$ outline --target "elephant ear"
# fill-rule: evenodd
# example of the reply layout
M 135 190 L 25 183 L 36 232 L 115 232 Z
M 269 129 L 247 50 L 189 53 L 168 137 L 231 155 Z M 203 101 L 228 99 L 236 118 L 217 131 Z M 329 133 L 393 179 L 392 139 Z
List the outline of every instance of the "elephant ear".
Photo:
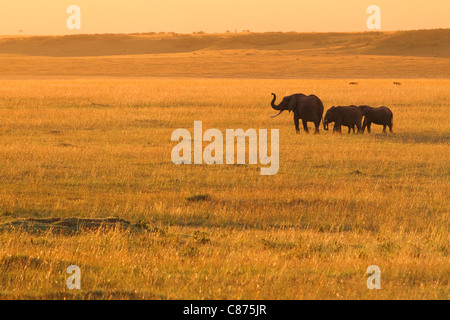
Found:
M 362 115 L 363 116 L 364 116 L 371 111 L 371 107 L 366 105 L 361 106 L 359 107 L 361 111 Z
M 342 108 L 340 107 L 336 107 L 334 111 L 335 113 L 335 121 L 336 119 L 335 123 L 337 126 L 341 126 L 342 124 Z
M 289 112 L 293 111 L 296 106 L 297 106 L 297 102 L 294 96 L 291 96 L 289 100 L 288 107 Z
M 330 117 L 332 120 L 333 121 L 337 120 L 336 119 L 337 113 L 337 107 L 333 106 L 329 109 L 330 113 Z

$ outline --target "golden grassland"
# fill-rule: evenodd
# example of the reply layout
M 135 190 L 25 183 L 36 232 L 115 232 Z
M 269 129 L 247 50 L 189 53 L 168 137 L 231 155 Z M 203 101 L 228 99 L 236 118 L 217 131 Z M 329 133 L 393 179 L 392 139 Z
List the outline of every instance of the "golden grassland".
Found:
M 60 298 L 234 299 L 449 299 L 449 293 L 449 152 L 450 137 L 448 79 L 358 79 L 358 85 L 347 84 L 354 79 L 253 79 L 81 78 L 74 79 L 0 79 L 0 223 L 28 217 L 102 217 L 115 216 L 151 227 L 149 232 L 137 233 L 121 230 L 84 231 L 73 235 L 6 230 L 0 231 L 0 299 L 30 298 L 35 299 Z M 203 129 L 252 128 L 280 128 L 280 170 L 276 176 L 260 176 L 260 165 L 173 165 L 170 155 L 175 142 L 169 140 L 175 128 L 186 128 L 192 132 L 195 119 L 203 121 Z M 296 135 L 291 114 L 286 113 L 275 119 L 268 118 L 276 112 L 270 108 L 271 91 L 281 96 L 298 92 L 318 94 L 327 109 L 333 105 L 364 104 L 390 107 L 394 114 L 394 135 L 382 135 L 380 126 L 372 126 L 372 135 L 335 135 L 321 131 L 320 135 Z M 72 264 L 80 265 L 82 272 L 82 290 L 74 292 L 65 288 L 66 268 Z M 372 264 L 380 266 L 382 273 L 382 290 L 367 290 L 365 269 Z M 188 201 L 189 196 L 209 195 L 204 201 Z M 402 85 L 394 86 L 392 81 L 400 81 Z
M 399 56 L 340 54 L 333 52 L 328 54 L 323 52 L 305 54 L 303 50 L 283 50 L 279 51 L 257 50 L 228 50 L 217 51 L 197 51 L 186 53 L 154 54 L 110 56 L 98 57 L 38 57 L 34 56 L 0 55 L 0 79 L 21 79 L 55 77 L 63 78 L 92 77 L 160 77 L 179 78 L 177 77 L 272 79 L 288 79 L 309 78 L 313 79 L 346 78 L 384 78 L 397 80 L 403 78 L 437 78 L 448 79 L 450 75 L 450 58 L 408 56 L 406 57 Z

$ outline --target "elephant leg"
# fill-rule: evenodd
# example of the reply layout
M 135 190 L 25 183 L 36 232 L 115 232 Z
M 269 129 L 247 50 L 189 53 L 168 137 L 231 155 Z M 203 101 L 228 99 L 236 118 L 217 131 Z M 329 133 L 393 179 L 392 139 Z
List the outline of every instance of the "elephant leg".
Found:
M 297 135 L 298 134 L 300 133 L 299 123 L 299 119 L 298 115 L 294 112 L 294 123 Z
M 371 123 L 368 123 L 367 126 L 367 130 L 370 135 L 371 132 Z
M 364 120 L 362 128 L 362 132 L 363 134 L 367 125 L 367 120 L 365 117 Z
M 387 127 L 384 123 L 383 128 L 383 133 L 386 134 L 386 127 Z
M 313 133 L 317 134 L 319 133 L 320 121 L 321 120 L 317 121 L 313 124 L 315 124 L 315 132 Z
M 335 124 L 333 128 L 333 133 L 336 132 L 341 133 L 341 126 L 339 126 Z
M 348 126 L 348 134 L 352 133 L 351 132 L 351 126 Z
M 361 132 L 361 126 L 359 123 L 357 126 L 357 134 L 360 134 Z
M 390 133 L 393 133 L 392 126 L 392 124 L 390 124 L 389 127 Z
M 306 120 L 302 119 L 302 122 L 304 130 L 306 133 L 309 133 L 308 129 L 307 122 Z

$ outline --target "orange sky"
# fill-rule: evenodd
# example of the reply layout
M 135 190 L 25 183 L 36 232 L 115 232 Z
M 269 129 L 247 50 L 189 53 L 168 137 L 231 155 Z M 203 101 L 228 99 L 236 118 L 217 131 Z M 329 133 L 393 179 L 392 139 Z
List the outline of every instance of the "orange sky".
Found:
M 320 32 L 325 31 L 366 31 L 367 7 L 373 4 L 381 7 L 381 31 L 441 28 L 450 28 L 450 0 L 434 0 L 428 1 L 420 0 L 294 0 L 69 0 L 0 0 L 0 34 L 19 34 L 18 30 L 23 30 L 23 34 L 63 34 L 86 33 L 116 33 L 173 31 L 183 33 L 189 33 L 195 31 L 216 32 L 249 30 L 257 32 L 276 31 Z M 81 8 L 81 30 L 69 30 L 66 26 L 67 13 L 66 8 L 73 3 Z

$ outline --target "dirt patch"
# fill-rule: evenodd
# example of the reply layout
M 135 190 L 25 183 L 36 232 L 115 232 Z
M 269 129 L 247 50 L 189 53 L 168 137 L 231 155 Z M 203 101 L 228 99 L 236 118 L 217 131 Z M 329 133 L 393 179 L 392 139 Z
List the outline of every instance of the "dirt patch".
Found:
M 106 230 L 116 229 L 129 230 L 135 232 L 152 231 L 144 224 L 132 224 L 125 220 L 118 218 L 100 218 L 96 219 L 88 218 L 78 218 L 74 217 L 68 218 L 33 218 L 19 219 L 0 224 L 0 231 L 10 230 L 18 230 L 32 233 L 45 232 L 49 231 L 51 232 L 65 234 L 73 234 L 85 231 Z

